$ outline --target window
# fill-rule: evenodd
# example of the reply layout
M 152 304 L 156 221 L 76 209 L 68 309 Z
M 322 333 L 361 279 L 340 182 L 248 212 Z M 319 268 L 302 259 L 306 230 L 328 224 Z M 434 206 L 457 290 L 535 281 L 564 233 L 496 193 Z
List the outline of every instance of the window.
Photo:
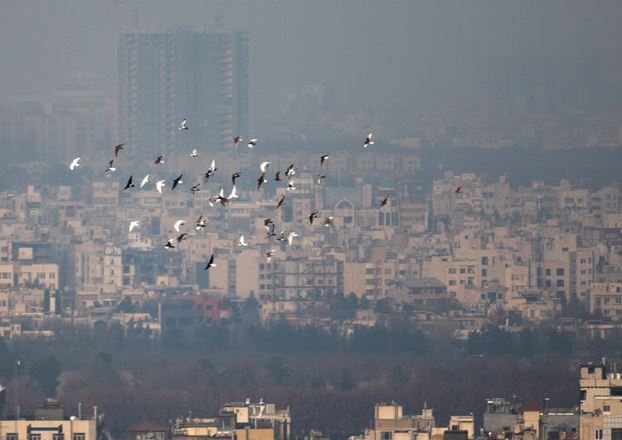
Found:
M 73 440 L 85 440 L 85 436 L 86 437 L 84 433 L 74 433 L 72 439 Z
M 448 271 L 449 274 L 455 274 L 456 272 L 456 268 L 449 268 Z
M 564 280 L 562 279 L 558 280 L 557 281 L 556 283 L 557 287 L 564 287 Z
M 52 434 L 52 440 L 64 440 L 64 434 L 62 433 Z
M 550 276 L 551 275 L 551 271 L 548 267 L 546 270 L 545 268 L 545 274 L 546 276 Z
M 557 268 L 556 273 L 557 276 L 563 276 L 564 274 L 564 269 L 562 268 Z
M 28 439 L 31 440 L 41 440 L 41 434 L 36 433 L 38 434 L 30 433 L 32 434 L 28 434 Z
M 16 433 L 7 433 L 6 436 L 6 440 L 18 440 L 18 434 Z
M 382 431 L 381 434 L 381 440 L 392 440 L 392 432 L 388 431 Z
M 597 429 L 599 430 L 595 430 L 595 440 L 602 440 L 602 429 Z
M 603 411 L 606 412 L 610 412 L 610 405 L 604 405 L 603 407 Z

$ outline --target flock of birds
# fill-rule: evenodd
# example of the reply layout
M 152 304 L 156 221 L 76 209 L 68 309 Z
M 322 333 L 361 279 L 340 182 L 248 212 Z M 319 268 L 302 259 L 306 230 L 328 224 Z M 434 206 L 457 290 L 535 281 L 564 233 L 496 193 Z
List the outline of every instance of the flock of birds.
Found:
M 211 197 L 207 200 L 212 207 L 219 202 L 224 207 L 238 197 L 236 181 L 241 176 L 241 172 L 234 172 L 231 177 L 232 189 L 227 196 L 222 188 L 217 196 Z M 266 218 L 263 222 L 267 232 L 266 236 L 282 243 L 287 242 L 291 247 L 294 239 L 300 235 L 293 231 L 289 232 L 282 230 L 278 235 L 275 231 L 276 225 L 272 219 Z M 180 243 L 188 237 L 189 232 L 181 232 L 186 220 L 177 220 L 173 226 L 178 235 L 170 239 L 163 245 L 165 249 L 173 249 Z M 113 146 L 114 159 L 109 161 L 104 171 L 109 174 L 116 171 L 115 162 L 127 144 L 123 143 Z M 287 183 L 286 191 L 296 191 L 294 178 L 296 171 L 295 164 L 290 164 L 284 172 Z M 261 172 L 256 187 L 258 191 L 269 181 L 267 174 L 271 161 L 262 161 L 259 167 Z M 218 171 L 214 159 L 205 172 L 203 178 L 203 185 Z M 195 230 L 199 231 L 205 228 L 207 224 L 207 217 L 200 215 L 195 224 Z M 368 133 L 363 143 L 363 147 L 367 148 L 375 143 L 373 133 Z M 131 174 L 122 190 L 126 191 L 136 187 L 132 175 Z M 160 195 L 166 185 L 166 180 L 156 180 L 155 189 Z M 183 174 L 181 174 L 172 181 L 171 189 L 175 190 L 183 181 Z M 214 254 L 212 254 L 203 270 L 207 270 L 216 266 Z M 69 169 L 73 171 L 80 166 L 80 157 L 76 157 L 69 165 Z M 318 211 L 312 211 L 308 218 L 310 224 L 314 223 L 320 216 Z M 132 220 L 129 224 L 129 233 L 141 226 L 139 220 Z M 258 138 L 250 138 L 247 143 L 247 148 L 252 149 L 258 145 Z M 270 262 L 277 249 L 273 248 L 264 253 L 268 263 Z M 141 189 L 150 182 L 150 175 L 146 174 L 138 185 Z M 236 150 L 244 140 L 239 136 L 234 136 L 233 141 L 233 146 Z M 178 130 L 190 130 L 187 119 L 183 119 L 179 125 Z M 320 171 L 329 158 L 329 154 L 322 154 L 320 158 Z M 164 155 L 158 155 L 153 163 L 157 166 L 165 163 Z M 244 235 L 240 235 L 237 246 L 245 247 L 249 245 L 246 241 Z M 285 194 L 276 201 L 276 209 L 281 208 L 285 203 Z M 333 224 L 333 216 L 324 217 L 323 224 L 328 227 Z M 315 178 L 318 185 L 322 184 L 326 176 L 320 172 Z M 191 186 L 190 190 L 195 194 L 200 190 L 201 182 Z M 193 148 L 189 156 L 196 159 L 199 155 L 199 148 Z M 276 171 L 273 180 L 279 182 L 283 181 L 280 171 Z M 386 207 L 389 199 L 387 194 L 380 203 L 380 208 Z

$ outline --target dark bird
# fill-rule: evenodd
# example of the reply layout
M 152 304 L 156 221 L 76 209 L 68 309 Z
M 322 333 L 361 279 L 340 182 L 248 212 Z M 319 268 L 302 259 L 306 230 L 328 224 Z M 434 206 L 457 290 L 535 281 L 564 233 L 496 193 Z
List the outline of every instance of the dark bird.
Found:
M 233 138 L 234 148 L 238 149 L 237 148 L 239 147 L 240 143 L 243 139 L 239 136 L 236 136 Z
M 322 167 L 324 163 L 325 163 L 327 159 L 328 161 L 329 155 L 327 154 L 325 154 L 320 157 L 320 166 Z
M 154 165 L 160 165 L 164 163 L 164 156 L 162 155 L 158 155 L 156 159 L 154 163 L 156 164 Z
M 214 255 L 212 254 L 207 264 L 204 269 L 205 270 L 207 270 L 211 268 L 211 267 L 215 267 L 217 265 L 214 262 Z
M 389 197 L 387 196 L 389 195 L 385 196 L 381 202 L 380 207 L 381 208 L 382 208 L 387 205 Z
M 290 164 L 285 173 L 285 175 L 289 177 L 295 175 L 296 171 L 294 167 L 294 164 Z
M 175 247 L 174 243 L 174 239 L 169 239 L 165 245 L 163 246 L 167 249 L 174 249 Z
M 124 188 L 122 189 L 126 190 L 130 188 L 136 187 L 135 186 L 133 182 L 132 176 L 130 176 Z
M 114 172 L 116 169 L 116 167 L 114 167 L 114 160 L 110 160 L 106 169 L 105 168 L 105 172 Z
M 232 185 L 235 185 L 237 179 L 241 176 L 241 172 L 234 172 L 231 177 Z
M 258 142 L 258 139 L 254 138 L 252 139 L 250 139 L 247 145 L 249 149 L 250 148 L 254 148 L 254 146 L 256 146 Z
M 193 185 L 190 190 L 191 190 L 193 194 L 196 194 L 200 189 L 200 183 Z
M 181 174 L 175 179 L 174 179 L 172 187 L 173 190 L 180 184 L 184 182 L 182 180 L 183 174 Z
M 366 138 L 363 145 L 366 149 L 369 146 L 374 144 L 375 142 L 373 139 L 373 133 L 369 133 Z
M 281 171 L 278 171 L 275 176 L 275 181 L 281 181 L 280 172 Z
M 265 177 L 265 173 L 262 173 L 260 177 L 257 180 L 257 190 L 261 189 L 262 185 L 267 182 L 266 178 Z
M 124 149 L 125 143 L 121 143 L 123 144 L 119 144 L 115 146 L 114 147 L 114 153 L 115 157 L 118 157 L 119 152 Z
M 274 221 L 272 219 L 268 218 L 267 218 L 265 219 L 264 220 L 264 225 L 266 228 L 266 230 L 269 230 L 270 226 L 274 224 Z
M 266 238 L 274 237 L 276 236 L 275 229 L 275 224 L 271 224 L 271 225 L 267 227 L 267 231 Z
M 188 234 L 189 233 L 182 233 L 176 237 L 178 243 L 179 242 L 180 242 L 184 240 Z
M 277 209 L 281 207 L 282 207 L 285 202 L 285 197 L 284 195 L 278 200 L 277 205 Z
M 319 215 L 318 211 L 315 211 L 310 214 L 309 219 L 310 224 L 313 224 L 314 219 L 316 219 L 320 216 Z
M 316 177 L 316 181 L 317 185 L 321 185 L 324 179 L 325 179 L 325 175 L 318 174 Z
M 455 194 L 462 194 L 463 192 L 463 188 L 460 186 L 459 185 L 455 191 Z

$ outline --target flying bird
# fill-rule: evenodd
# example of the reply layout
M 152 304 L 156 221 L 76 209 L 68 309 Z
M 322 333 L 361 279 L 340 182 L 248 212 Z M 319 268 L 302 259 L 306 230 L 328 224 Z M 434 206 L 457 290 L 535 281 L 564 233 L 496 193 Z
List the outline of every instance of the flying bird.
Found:
M 294 175 L 296 174 L 296 170 L 295 169 L 294 164 L 290 164 L 285 173 L 285 175 L 289 177 Z
M 265 177 L 265 173 L 262 173 L 260 177 L 257 180 L 257 190 L 260 190 L 262 185 L 267 182 L 266 178 Z
M 363 148 L 367 148 L 369 146 L 374 144 L 375 142 L 373 139 L 373 133 L 369 133 L 366 138 L 363 145 L 365 147 Z
M 160 180 L 156 182 L 156 189 L 161 195 L 162 191 L 162 188 L 165 187 L 165 180 Z
M 180 227 L 184 225 L 185 224 L 185 220 L 181 219 L 179 220 L 177 220 L 174 224 L 174 228 L 176 232 L 180 232 Z
M 121 152 L 120 151 L 124 149 L 125 143 L 123 143 L 114 146 L 114 152 L 115 158 L 119 156 L 117 155 Z
M 234 148 L 238 149 L 237 148 L 239 147 L 240 143 L 243 139 L 239 136 L 236 136 L 233 138 Z
M 70 170 L 74 171 L 73 170 L 77 167 L 79 167 L 79 165 L 80 157 L 76 157 L 78 158 L 73 159 L 69 166 Z
M 184 182 L 182 180 L 183 174 L 182 174 L 175 178 L 173 182 L 172 189 L 173 190 L 180 184 Z
M 155 161 L 154 160 L 155 165 L 160 165 L 164 163 L 164 157 L 163 155 L 159 155 L 159 157 L 158 155 Z
M 205 173 L 204 180 L 206 183 L 213 174 L 214 176 L 214 174 L 217 169 L 215 164 L 215 160 L 212 160 L 211 164 L 208 170 Z
M 239 197 L 237 193 L 237 189 L 235 185 L 234 185 L 231 192 L 227 198 L 230 199 L 238 198 Z
M 271 249 L 265 253 L 266 257 L 268 263 L 270 263 L 275 252 L 275 249 Z
M 260 164 L 260 169 L 262 173 L 265 173 L 268 167 L 271 163 L 270 161 L 265 161 Z
M 287 239 L 289 245 L 291 246 L 293 244 L 293 240 L 294 238 L 300 236 L 297 233 L 292 231 L 292 232 L 289 233 Z
M 105 168 L 105 172 L 112 172 L 116 171 L 116 167 L 114 167 L 114 160 L 110 160 L 106 169 Z
M 235 185 L 236 179 L 237 179 L 241 176 L 241 172 L 234 172 L 231 177 L 232 185 Z
M 245 240 L 244 235 L 241 235 L 239 239 L 238 246 L 247 247 L 248 245 Z
M 318 211 L 315 211 L 310 214 L 309 219 L 310 224 L 313 224 L 313 221 L 319 217 L 319 215 Z
M 296 190 L 296 188 L 294 184 L 294 180 L 293 178 L 289 178 L 288 180 L 287 187 L 286 191 L 291 191 Z
M 320 157 L 320 166 L 322 167 L 323 165 L 329 157 L 329 154 L 325 154 Z
M 282 180 L 280 176 L 280 171 L 278 171 L 275 176 L 275 181 L 280 181 Z
M 133 230 L 134 229 L 140 225 L 140 222 L 138 221 L 131 221 L 129 225 L 129 232 L 132 232 Z
M 249 149 L 250 148 L 254 148 L 254 146 L 256 146 L 258 142 L 258 139 L 256 138 L 252 138 L 254 139 L 250 139 L 247 145 Z
M 179 130 L 188 130 L 189 128 L 188 124 L 187 119 L 183 119 L 180 124 L 179 126 Z
M 142 180 L 140 186 L 140 188 L 144 188 L 142 187 L 149 182 L 149 174 L 147 174 Z
M 193 185 L 191 188 L 192 193 L 195 194 L 200 190 L 200 183 Z
M 167 249 L 173 249 L 175 248 L 174 241 L 175 243 L 175 239 L 170 239 L 166 241 L 168 242 L 163 246 Z
M 282 242 L 286 241 L 287 240 L 286 235 L 285 237 L 286 232 L 285 230 L 281 230 L 281 231 L 276 239 L 277 241 Z
M 132 176 L 131 174 L 124 188 L 124 190 L 135 187 L 135 185 L 134 185 Z
M 193 149 L 190 155 L 191 157 L 195 158 L 199 156 L 199 152 L 198 148 L 193 148 Z
M 196 229 L 197 231 L 201 229 L 206 227 L 207 219 L 205 216 L 201 215 L 197 220 L 196 225 Z
M 214 255 L 212 254 L 207 264 L 204 269 L 205 270 L 207 270 L 211 268 L 211 267 L 215 267 L 217 265 L 214 262 Z
M 324 220 L 324 226 L 329 227 L 333 224 L 333 217 L 331 216 L 326 216 Z
M 382 208 L 387 205 L 389 197 L 387 196 L 389 195 L 385 196 L 381 202 L 380 207 L 381 208 Z
M 277 205 L 277 209 L 281 207 L 282 207 L 285 202 L 285 197 L 284 195 L 278 200 Z
M 318 174 L 316 177 L 316 181 L 317 185 L 321 185 L 326 176 L 324 175 Z
M 265 226 L 267 231 L 269 231 L 270 227 L 270 225 L 273 225 L 274 223 L 274 222 L 272 219 L 268 218 L 265 219 L 264 220 L 264 226 Z
M 176 239 L 178 243 L 179 243 L 185 239 L 187 237 L 188 233 L 184 233 L 186 232 L 179 234 Z
M 463 188 L 460 186 L 459 185 L 455 191 L 455 194 L 462 194 L 463 192 Z

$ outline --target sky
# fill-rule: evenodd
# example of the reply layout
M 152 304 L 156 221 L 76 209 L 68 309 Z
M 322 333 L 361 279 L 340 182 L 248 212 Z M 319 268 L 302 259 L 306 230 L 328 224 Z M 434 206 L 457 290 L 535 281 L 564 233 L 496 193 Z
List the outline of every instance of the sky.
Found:
M 191 0 L 0 0 L 0 99 L 20 93 L 48 93 L 76 74 L 93 74 L 103 79 L 115 91 L 117 33 L 133 28 L 133 9 L 137 4 L 139 28 L 152 29 L 183 26 L 211 29 L 221 16 L 224 28 L 248 30 L 251 37 L 251 113 L 255 120 L 278 107 L 286 95 L 310 83 L 328 86 L 337 111 L 345 114 L 372 108 L 375 112 L 388 114 L 430 111 L 457 106 L 466 109 L 491 99 L 505 99 L 508 91 L 540 82 L 545 89 L 551 85 L 585 92 L 576 99 L 597 104 L 610 88 L 622 90 L 622 25 L 622 2 L 615 0 L 584 1 L 578 0 Z

